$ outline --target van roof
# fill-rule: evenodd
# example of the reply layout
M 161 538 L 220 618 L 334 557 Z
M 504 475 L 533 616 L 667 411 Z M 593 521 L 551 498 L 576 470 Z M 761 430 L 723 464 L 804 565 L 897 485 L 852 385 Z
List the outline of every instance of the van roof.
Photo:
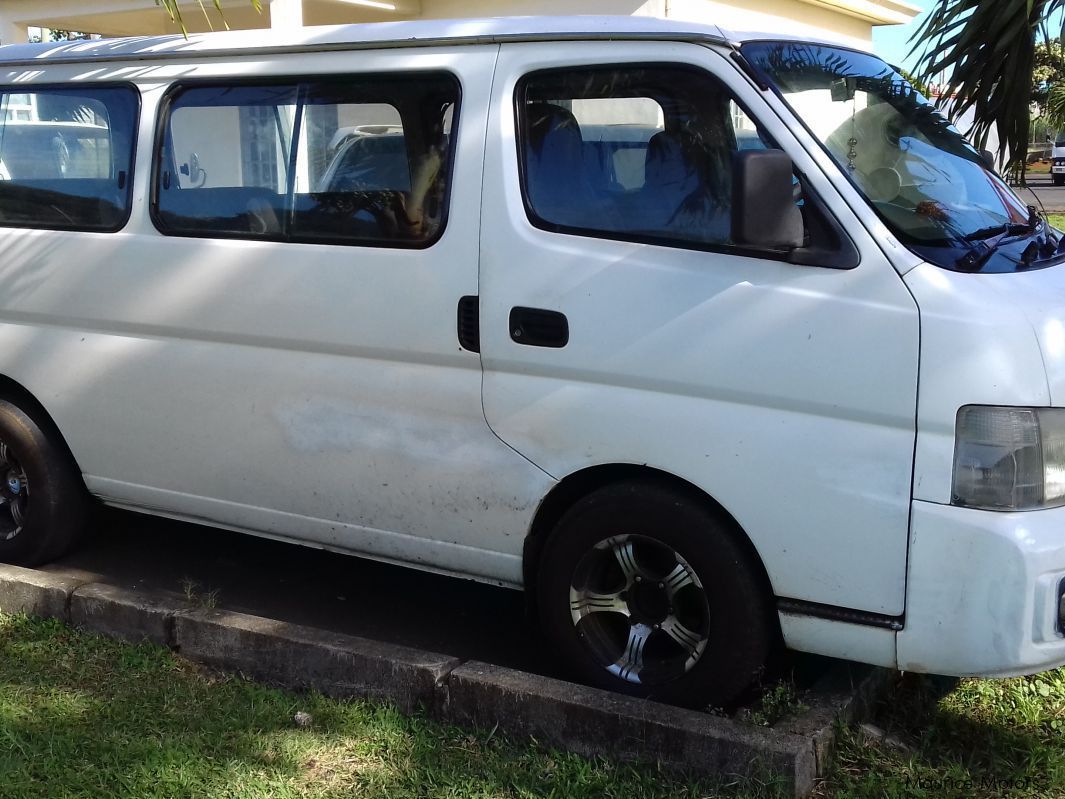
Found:
M 136 37 L 69 42 L 7 45 L 0 48 L 0 65 L 40 65 L 42 61 L 109 61 L 172 60 L 211 56 L 282 52 L 300 52 L 522 41 L 568 40 L 652 40 L 738 42 L 754 39 L 803 39 L 775 34 L 734 34 L 716 26 L 638 16 L 573 16 L 515 17 L 408 21 L 309 27 L 297 30 L 247 30 L 200 34 Z

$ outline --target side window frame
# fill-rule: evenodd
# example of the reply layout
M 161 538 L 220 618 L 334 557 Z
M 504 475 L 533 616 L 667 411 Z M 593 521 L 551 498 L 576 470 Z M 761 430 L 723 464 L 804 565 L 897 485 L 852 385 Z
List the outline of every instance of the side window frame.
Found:
M 797 200 L 803 200 L 804 226 L 808 234 L 805 246 L 792 251 L 761 249 L 728 243 L 711 242 L 565 225 L 545 220 L 537 214 L 530 199 L 527 157 L 527 120 L 524 112 L 529 84 L 538 77 L 570 74 L 580 71 L 606 72 L 613 70 L 666 69 L 692 73 L 716 85 L 758 128 L 759 135 L 768 147 L 778 147 L 771 134 L 760 125 L 759 119 L 725 82 L 704 67 L 681 61 L 634 61 L 609 63 L 603 62 L 537 69 L 523 74 L 515 84 L 513 103 L 516 155 L 522 203 L 529 223 L 535 228 L 549 232 L 606 240 L 638 243 L 672 248 L 724 254 L 838 269 L 852 269 L 859 264 L 859 254 L 854 244 L 802 173 L 796 170 Z
M 140 124 L 143 108 L 143 100 L 139 86 L 127 81 L 103 81 L 83 83 L 70 82 L 60 83 L 52 82 L 40 84 L 0 84 L 0 94 L 34 94 L 63 91 L 81 91 L 87 95 L 96 90 L 116 90 L 125 91 L 132 101 L 132 114 L 130 120 L 130 128 L 127 132 L 129 149 L 127 163 L 121 166 L 115 161 L 114 134 L 114 119 L 109 119 L 108 133 L 110 140 L 109 148 L 112 160 L 112 168 L 116 168 L 115 181 L 124 173 L 125 178 L 116 184 L 116 189 L 121 193 L 123 202 L 122 213 L 111 226 L 88 226 L 84 224 L 37 222 L 33 223 L 13 222 L 0 218 L 0 228 L 13 229 L 46 230 L 111 234 L 120 232 L 127 226 L 132 216 L 133 204 L 133 190 L 139 143 Z
M 461 79 L 452 70 L 442 69 L 394 70 L 369 73 L 350 72 L 322 74 L 280 74 L 248 79 L 200 78 L 175 82 L 169 86 L 160 102 L 155 124 L 149 191 L 149 215 L 156 230 L 163 236 L 204 239 L 230 239 L 289 243 L 418 250 L 431 248 L 443 237 L 449 221 L 455 166 L 458 150 L 457 138 L 461 121 L 463 99 Z M 299 132 L 308 106 L 301 101 L 309 86 L 344 86 L 353 81 L 368 81 L 384 78 L 416 84 L 423 75 L 449 81 L 455 92 L 447 148 L 442 168 L 444 182 L 439 225 L 432 236 L 418 240 L 382 240 L 293 235 L 285 226 L 281 235 L 217 232 L 200 233 L 168 229 L 160 211 L 162 172 L 176 169 L 176 164 L 164 163 L 164 154 L 173 155 L 173 144 L 171 140 L 171 121 L 175 99 L 188 90 L 223 86 L 231 88 L 290 85 L 298 98 L 296 119 L 292 133 L 286 168 L 287 185 L 282 196 L 285 207 L 291 209 L 295 201 L 293 185 L 299 145 Z

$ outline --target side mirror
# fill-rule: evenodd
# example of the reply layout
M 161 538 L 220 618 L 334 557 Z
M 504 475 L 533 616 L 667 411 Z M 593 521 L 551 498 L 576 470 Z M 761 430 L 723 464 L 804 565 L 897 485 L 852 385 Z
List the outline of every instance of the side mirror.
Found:
M 980 151 L 980 155 L 986 167 L 992 172 L 996 171 L 995 157 L 992 151 L 984 149 Z
M 764 249 L 795 249 L 804 245 L 804 228 L 802 214 L 794 199 L 793 190 L 793 165 L 789 157 L 780 149 L 737 151 L 733 156 L 733 172 L 731 237 L 735 244 Z

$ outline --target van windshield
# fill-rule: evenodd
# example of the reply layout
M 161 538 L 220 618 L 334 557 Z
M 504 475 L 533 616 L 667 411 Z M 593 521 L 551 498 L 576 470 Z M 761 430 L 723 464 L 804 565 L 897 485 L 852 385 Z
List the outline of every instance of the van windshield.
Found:
M 939 266 L 958 271 L 1004 272 L 1049 265 L 1065 260 L 1057 251 L 1057 238 L 984 163 L 979 153 L 942 115 L 893 68 L 872 55 L 824 45 L 784 42 L 753 42 L 742 46 L 743 55 L 794 111 L 901 242 L 923 258 Z

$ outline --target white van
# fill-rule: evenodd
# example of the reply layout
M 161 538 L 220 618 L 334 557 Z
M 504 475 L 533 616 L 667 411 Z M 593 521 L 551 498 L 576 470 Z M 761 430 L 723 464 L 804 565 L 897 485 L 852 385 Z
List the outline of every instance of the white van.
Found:
M 646 19 L 574 17 L 408 23 L 0 48 L 0 121 L 26 126 L 10 109 L 28 109 L 60 131 L 66 121 L 106 131 L 106 170 L 12 174 L 0 183 L 0 518 L 0 560 L 36 565 L 67 550 L 84 526 L 87 499 L 527 590 L 551 644 L 579 679 L 683 705 L 727 704 L 757 677 L 774 644 L 897 668 L 953 675 L 1015 675 L 1065 663 L 1065 246 L 985 165 L 979 154 L 882 60 L 834 45 Z
M 1051 176 L 1053 184 L 1057 186 L 1065 185 L 1065 133 L 1059 133 L 1053 141 L 1051 157 Z

